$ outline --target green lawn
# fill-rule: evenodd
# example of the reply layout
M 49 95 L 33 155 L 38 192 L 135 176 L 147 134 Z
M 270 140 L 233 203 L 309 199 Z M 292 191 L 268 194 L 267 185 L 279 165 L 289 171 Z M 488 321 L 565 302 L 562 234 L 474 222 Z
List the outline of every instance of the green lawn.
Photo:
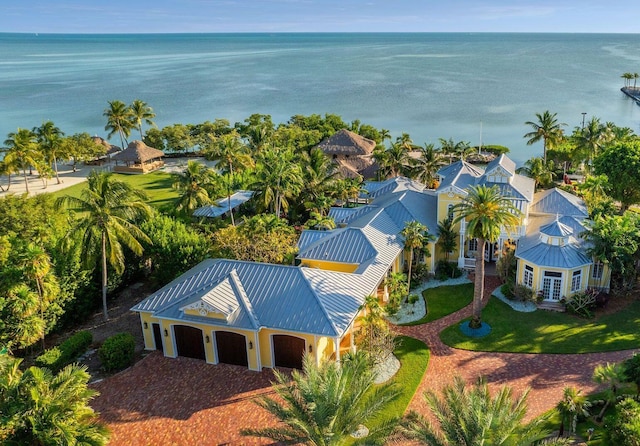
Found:
M 506 304 L 493 296 L 483 311 L 483 320 L 491 326 L 492 332 L 484 338 L 475 339 L 469 338 L 462 334 L 457 323 L 445 329 L 440 335 L 442 341 L 449 346 L 461 349 L 481 351 L 528 353 L 555 353 L 562 354 L 599 352 L 631 349 L 640 347 L 640 301 L 636 301 L 626 308 L 616 313 L 602 316 L 596 319 L 587 320 L 563 313 L 558 313 L 539 310 L 532 313 L 523 313 L 514 311 Z
M 170 205 L 179 197 L 179 193 L 171 187 L 173 182 L 171 174 L 163 172 L 157 171 L 142 175 L 130 175 L 114 173 L 114 178 L 129 184 L 135 189 L 144 191 L 148 197 L 147 203 L 157 209 Z M 82 190 L 86 189 L 88 183 L 84 182 L 69 187 L 52 193 L 55 198 L 67 195 L 78 197 L 81 195 Z
M 395 417 L 402 417 L 415 393 L 425 371 L 429 361 L 430 353 L 426 344 L 421 341 L 414 338 L 403 336 L 398 337 L 399 344 L 394 353 L 401 363 L 401 367 L 391 381 L 401 388 L 401 393 L 399 397 L 387 406 L 387 410 L 379 417 L 378 422 Z M 353 445 L 353 441 L 347 443 Z M 376 425 L 375 421 L 371 427 Z
M 405 325 L 410 326 L 424 324 L 439 319 L 463 308 L 472 302 L 473 294 L 473 283 L 468 284 L 444 286 L 423 290 L 423 295 L 427 308 L 427 313 L 422 319 L 401 325 Z

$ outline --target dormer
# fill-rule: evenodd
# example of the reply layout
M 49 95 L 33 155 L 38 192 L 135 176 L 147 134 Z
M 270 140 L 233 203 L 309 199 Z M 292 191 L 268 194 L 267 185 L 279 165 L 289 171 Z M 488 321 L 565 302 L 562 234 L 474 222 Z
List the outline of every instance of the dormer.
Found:
M 487 165 L 484 175 L 486 181 L 490 183 L 505 183 L 510 184 L 515 175 L 515 163 L 503 154 L 500 155 L 500 156 Z
M 221 320 L 231 323 L 236 319 L 240 311 L 241 307 L 240 303 L 243 299 L 243 290 L 237 279 L 237 275 L 234 270 L 198 299 L 178 309 L 185 315 L 203 317 Z

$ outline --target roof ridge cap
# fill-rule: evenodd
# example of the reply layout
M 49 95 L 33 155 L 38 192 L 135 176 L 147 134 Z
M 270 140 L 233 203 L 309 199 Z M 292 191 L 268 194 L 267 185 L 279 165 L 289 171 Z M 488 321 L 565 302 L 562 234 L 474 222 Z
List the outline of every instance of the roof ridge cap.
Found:
M 329 315 L 329 314 L 322 301 L 311 284 L 309 280 L 302 269 L 299 269 L 299 273 L 303 280 L 306 285 L 311 292 L 323 313 L 332 330 L 334 335 L 338 335 L 339 331 L 336 326 L 334 322 Z M 310 271 L 312 269 L 307 269 Z

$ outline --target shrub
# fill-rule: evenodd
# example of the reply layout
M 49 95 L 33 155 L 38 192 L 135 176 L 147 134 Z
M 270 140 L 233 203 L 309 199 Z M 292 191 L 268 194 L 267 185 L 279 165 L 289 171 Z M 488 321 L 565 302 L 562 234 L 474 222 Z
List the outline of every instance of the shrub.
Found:
M 524 285 L 520 284 L 516 284 L 513 289 L 514 300 L 523 301 L 530 301 L 535 302 L 537 299 L 537 294 L 530 288 Z
M 411 279 L 411 283 L 412 289 L 419 285 L 427 279 L 429 274 L 429 269 L 427 264 L 423 263 L 416 263 L 412 269 Z
M 125 368 L 132 364 L 134 358 L 135 348 L 135 338 L 129 333 L 119 333 L 105 340 L 98 352 L 99 358 L 102 363 L 103 367 L 106 371 L 111 371 L 120 370 Z
M 92 334 L 87 331 L 79 331 L 63 342 L 60 345 L 47 350 L 36 359 L 36 364 L 40 367 L 44 367 L 48 368 L 55 373 L 62 369 L 65 366 L 73 362 L 82 354 L 86 351 L 93 341 Z
M 640 404 L 629 397 L 620 402 L 616 407 L 614 415 L 607 417 L 605 424 L 605 432 L 607 444 L 622 446 L 640 446 Z
M 454 262 L 449 262 L 445 260 L 439 260 L 436 266 L 436 272 L 435 277 L 439 280 L 447 280 L 447 279 L 460 277 L 464 272 L 456 266 L 458 265 Z
M 408 299 L 408 303 L 412 305 L 413 305 L 418 302 L 419 298 L 420 297 L 416 294 L 411 294 Z
M 511 280 L 507 280 L 501 287 L 500 289 L 502 293 L 506 298 L 511 300 L 514 299 L 514 289 L 515 283 Z
M 577 293 L 567 300 L 566 307 L 569 312 L 584 318 L 589 318 L 593 317 L 593 310 L 595 310 L 597 291 L 593 290 L 587 290 L 583 292 Z

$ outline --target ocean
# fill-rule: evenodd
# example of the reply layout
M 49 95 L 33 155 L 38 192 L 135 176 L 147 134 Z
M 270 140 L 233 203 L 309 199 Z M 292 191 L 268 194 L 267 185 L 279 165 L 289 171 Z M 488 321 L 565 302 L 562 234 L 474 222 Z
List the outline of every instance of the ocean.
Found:
M 640 107 L 621 93 L 623 72 L 640 72 L 640 34 L 503 34 L 499 33 L 243 34 L 92 35 L 0 34 L 0 137 L 4 140 L 9 132 L 38 125 L 50 119 L 67 134 L 82 132 L 105 136 L 103 111 L 111 99 L 129 103 L 138 97 L 149 104 L 157 114 L 155 121 L 159 127 L 175 123 L 198 123 L 219 118 L 240 122 L 253 113 L 270 114 L 276 123 L 287 121 L 292 115 L 336 113 L 348 122 L 355 120 L 389 130 L 394 138 L 406 131 L 417 144 L 436 143 L 441 138 L 510 147 L 512 158 L 519 163 L 542 153 L 542 144 L 527 146 L 523 135 L 531 130 L 524 123 L 546 110 L 556 113 L 568 132 L 581 125 L 584 112 L 587 120 L 593 116 L 640 132 Z

